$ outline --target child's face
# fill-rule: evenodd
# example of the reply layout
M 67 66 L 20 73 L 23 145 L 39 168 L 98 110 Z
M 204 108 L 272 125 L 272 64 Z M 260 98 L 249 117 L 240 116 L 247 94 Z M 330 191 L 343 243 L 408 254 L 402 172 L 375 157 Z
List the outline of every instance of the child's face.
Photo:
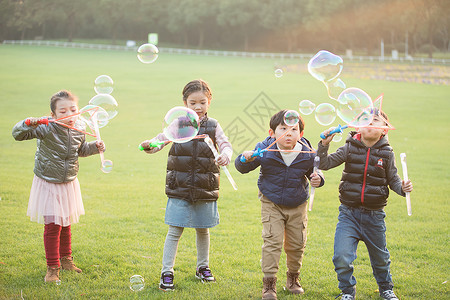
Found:
M 78 113 L 78 107 L 77 102 L 69 99 L 61 99 L 56 102 L 55 108 L 55 112 L 53 113 L 52 111 L 52 117 L 56 119 L 57 119 L 69 116 Z M 73 116 L 75 117 L 66 118 L 59 121 L 63 123 L 72 126 L 74 125 L 76 120 L 78 116 Z
M 207 112 L 209 108 L 210 102 L 207 96 L 202 91 L 198 91 L 193 93 L 188 96 L 185 102 L 185 106 L 193 110 L 198 114 L 199 118 L 202 118 Z
M 297 124 L 294 126 L 289 126 L 283 123 L 284 124 L 279 124 L 276 128 L 275 132 L 271 129 L 269 129 L 269 133 L 271 137 L 277 139 L 281 136 L 287 131 L 289 130 L 281 139 L 277 141 L 277 144 L 280 149 L 285 150 L 292 150 L 295 146 L 297 142 L 301 138 L 300 134 L 299 125 Z
M 359 133 L 360 132 L 363 139 L 368 140 L 376 140 L 376 141 L 380 139 L 383 134 L 384 136 L 387 132 L 387 129 L 381 127 L 385 127 L 386 125 L 385 121 L 379 116 L 374 116 L 373 120 L 372 121 L 368 127 L 364 127 L 359 129 Z

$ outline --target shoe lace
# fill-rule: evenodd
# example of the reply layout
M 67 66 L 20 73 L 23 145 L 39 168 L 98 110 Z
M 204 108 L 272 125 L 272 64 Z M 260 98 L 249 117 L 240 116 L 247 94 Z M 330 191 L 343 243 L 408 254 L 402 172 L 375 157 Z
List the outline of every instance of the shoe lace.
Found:
M 170 274 L 166 275 L 163 275 L 163 283 L 166 284 L 172 284 L 173 282 L 173 276 Z
M 354 300 L 354 297 L 350 294 L 345 294 L 341 293 L 334 298 L 336 299 L 341 296 L 341 300 Z
M 295 285 L 296 285 L 300 287 L 301 287 L 299 280 L 299 274 L 293 273 L 289 273 L 288 271 L 288 275 L 290 280 L 290 287 L 291 287 Z
M 276 281 L 274 280 L 269 280 L 268 282 L 267 280 L 267 285 L 265 290 L 263 291 L 266 292 L 270 290 L 274 291 L 275 292 Z
M 385 290 L 382 294 L 382 296 L 386 299 L 398 299 L 395 294 L 392 290 Z

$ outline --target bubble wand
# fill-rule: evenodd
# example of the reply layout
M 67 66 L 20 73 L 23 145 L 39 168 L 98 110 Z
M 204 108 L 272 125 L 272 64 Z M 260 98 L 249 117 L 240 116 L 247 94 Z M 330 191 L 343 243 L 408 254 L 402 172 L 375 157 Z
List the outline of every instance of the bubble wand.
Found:
M 219 154 L 214 146 L 213 142 L 209 136 L 207 134 L 206 136 L 204 139 L 204 140 L 211 150 L 214 155 L 214 156 L 216 160 L 219 156 Z M 225 166 L 221 166 L 222 170 L 223 170 L 232 186 L 233 186 L 234 190 L 237 190 L 237 186 L 230 173 L 229 172 L 228 168 Z
M 403 173 L 403 178 L 405 182 L 408 181 L 407 167 L 406 158 L 406 153 L 401 153 L 400 155 Z M 407 212 L 410 217 L 412 214 L 411 203 L 410 196 L 410 192 L 405 192 L 406 196 Z
M 315 193 L 315 187 L 311 186 L 310 192 L 309 211 L 312 211 L 313 204 Z M 314 165 L 313 172 L 316 173 L 318 172 L 318 170 L 320 162 L 320 157 L 318 156 L 317 155 L 314 159 Z
M 103 151 L 99 150 L 100 157 L 101 161 L 101 169 L 104 173 L 108 173 L 111 172 L 113 164 L 114 163 L 110 160 L 105 160 Z M 92 116 L 92 122 L 94 127 L 94 131 L 98 142 L 101 141 L 101 140 L 98 123 L 96 114 L 95 112 Z
M 167 140 L 169 141 L 154 141 L 150 143 L 148 148 L 145 148 L 141 145 L 139 145 L 138 149 L 141 151 L 145 150 L 149 150 L 151 148 L 159 147 L 159 146 L 168 144 L 173 141 L 171 140 Z M 208 135 L 204 134 L 201 134 L 203 135 L 199 135 L 195 136 L 192 138 L 190 139 L 197 139 L 204 138 Z
M 49 122 L 55 123 L 60 125 L 80 132 L 91 136 L 95 137 L 95 134 L 90 133 L 81 129 L 75 127 L 61 122 L 59 121 L 69 118 L 71 118 L 87 111 L 98 109 L 98 107 L 94 107 L 81 112 L 79 112 L 71 115 L 56 119 L 49 118 L 49 117 L 42 118 L 36 122 L 39 125 L 44 125 L 48 126 Z M 26 118 L 25 123 L 28 126 L 32 125 L 31 124 L 31 120 Z

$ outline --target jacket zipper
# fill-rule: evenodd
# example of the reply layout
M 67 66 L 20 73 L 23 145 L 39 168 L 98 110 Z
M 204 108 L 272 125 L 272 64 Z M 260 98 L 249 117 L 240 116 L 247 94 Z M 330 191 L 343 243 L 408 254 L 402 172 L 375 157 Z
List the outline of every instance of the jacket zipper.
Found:
M 67 129 L 68 133 L 68 144 L 67 155 L 65 159 L 65 170 L 64 175 L 63 182 L 66 182 L 67 173 L 68 169 L 68 158 L 70 153 L 71 143 L 71 133 L 70 129 Z
M 361 194 L 361 202 L 363 205 L 364 201 L 364 192 L 366 183 L 366 179 L 368 166 L 369 161 L 370 151 L 371 148 L 368 148 L 366 159 L 363 182 Z

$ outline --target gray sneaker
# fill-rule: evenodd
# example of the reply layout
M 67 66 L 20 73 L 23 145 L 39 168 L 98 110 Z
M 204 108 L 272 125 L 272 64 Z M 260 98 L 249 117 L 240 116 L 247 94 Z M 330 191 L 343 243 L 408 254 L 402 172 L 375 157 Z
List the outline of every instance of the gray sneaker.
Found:
M 355 296 L 351 294 L 348 294 L 342 293 L 335 297 L 335 299 L 336 299 L 341 296 L 341 298 L 339 299 L 344 300 L 355 300 Z
M 398 298 L 393 291 L 394 290 L 386 290 L 382 292 L 381 291 L 380 295 L 383 299 L 392 300 L 398 300 Z

